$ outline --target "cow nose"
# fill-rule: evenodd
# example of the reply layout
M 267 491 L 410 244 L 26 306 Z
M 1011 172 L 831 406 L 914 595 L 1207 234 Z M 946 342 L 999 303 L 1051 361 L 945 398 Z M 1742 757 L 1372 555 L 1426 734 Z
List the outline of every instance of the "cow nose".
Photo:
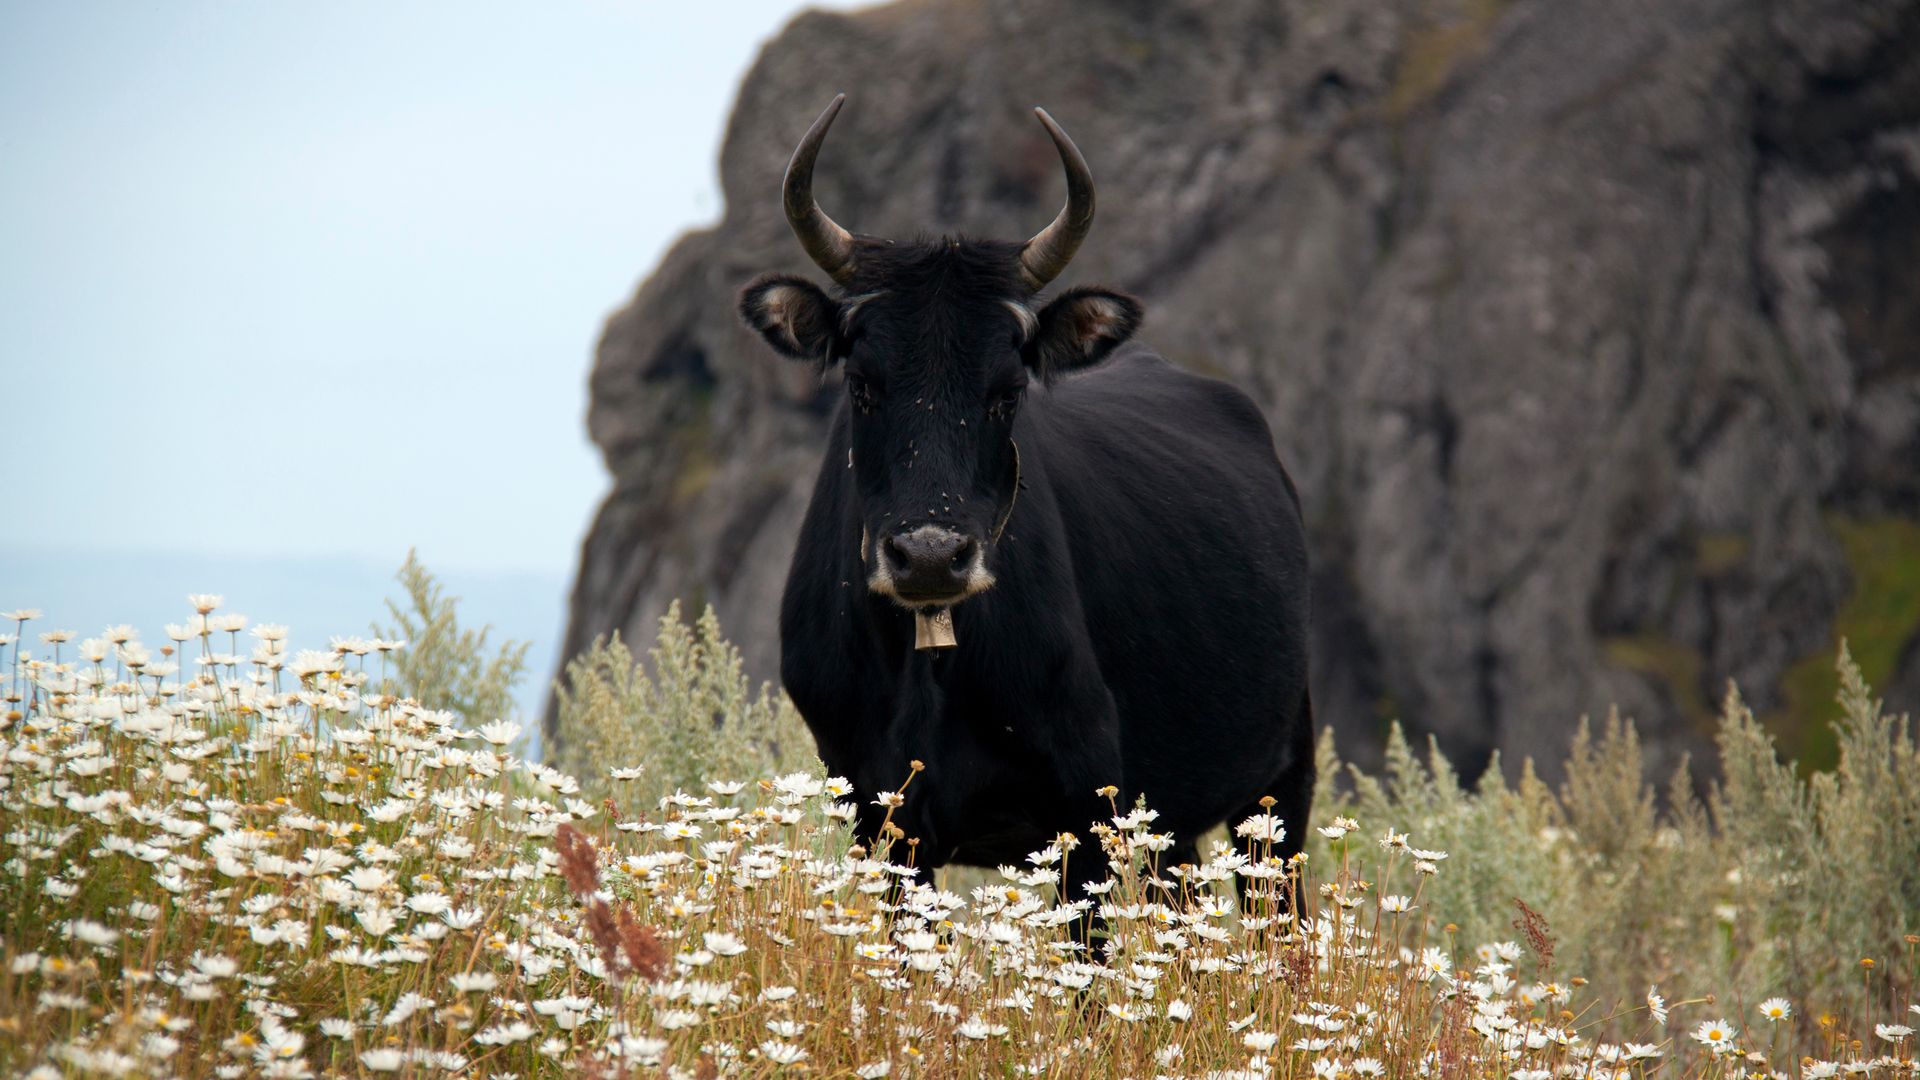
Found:
M 885 553 L 897 593 L 913 598 L 940 598 L 952 596 L 963 591 L 966 578 L 977 549 L 977 543 L 971 538 L 949 529 L 927 524 L 909 532 L 893 534 L 885 543 Z

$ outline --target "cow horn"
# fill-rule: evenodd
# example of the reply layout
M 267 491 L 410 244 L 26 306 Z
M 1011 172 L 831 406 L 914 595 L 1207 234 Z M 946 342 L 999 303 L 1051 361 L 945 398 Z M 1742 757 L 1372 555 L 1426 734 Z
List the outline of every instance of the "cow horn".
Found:
M 1066 203 L 1053 222 L 1024 245 L 1020 254 L 1021 273 L 1027 284 L 1037 292 L 1064 270 L 1090 231 L 1095 207 L 1094 183 L 1085 159 L 1070 138 L 1044 110 L 1036 107 L 1034 111 L 1055 144 L 1065 170 L 1068 189 Z
M 816 156 L 827 132 L 846 98 L 839 93 L 815 121 L 797 146 L 786 170 L 783 187 L 783 200 L 786 217 L 805 251 L 820 268 L 840 284 L 846 284 L 854 273 L 853 236 L 821 210 L 812 193 L 812 177 Z

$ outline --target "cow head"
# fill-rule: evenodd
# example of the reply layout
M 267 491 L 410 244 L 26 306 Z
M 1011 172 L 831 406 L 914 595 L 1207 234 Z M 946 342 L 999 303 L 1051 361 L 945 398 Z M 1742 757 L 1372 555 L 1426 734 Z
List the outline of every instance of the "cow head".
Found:
M 1035 296 L 1064 269 L 1091 227 L 1095 192 L 1086 162 L 1063 130 L 1042 110 L 1034 110 L 1058 149 L 1068 179 L 1068 201 L 1053 223 L 1024 243 L 945 238 L 898 242 L 848 233 L 820 209 L 811 192 L 812 169 L 821 143 L 845 96 L 835 99 L 800 142 L 786 172 L 784 198 L 788 219 L 808 254 L 836 283 L 831 290 L 789 274 L 765 274 L 742 290 L 741 315 L 777 352 L 827 368 L 843 364 L 851 434 L 850 468 L 864 531 L 860 542 L 870 590 L 914 610 L 942 609 L 993 586 L 992 555 L 1018 494 L 1020 466 L 1013 423 L 1031 384 L 1097 362 L 1130 336 L 1141 318 L 1137 300 L 1103 288 L 1071 288 L 1043 304 Z

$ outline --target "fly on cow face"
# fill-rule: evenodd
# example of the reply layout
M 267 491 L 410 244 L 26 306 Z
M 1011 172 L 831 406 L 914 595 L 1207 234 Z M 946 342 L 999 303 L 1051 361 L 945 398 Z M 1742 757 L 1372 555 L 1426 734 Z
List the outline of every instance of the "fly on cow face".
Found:
M 941 611 L 993 587 L 995 555 L 1018 503 L 1018 418 L 1031 385 L 1096 362 L 1131 335 L 1141 317 L 1138 302 L 1119 292 L 1094 288 L 1069 289 L 1040 307 L 1035 297 L 1066 266 L 1091 226 L 1094 188 L 1084 160 L 1060 127 L 1036 109 L 1066 168 L 1069 199 L 1052 225 L 1022 244 L 951 237 L 899 242 L 847 233 L 821 210 L 810 192 L 814 160 L 843 99 L 835 98 L 794 152 L 785 181 L 784 201 L 789 221 L 808 254 L 837 284 L 831 292 L 792 274 L 765 274 L 742 291 L 741 315 L 778 353 L 843 370 L 850 451 L 861 530 L 859 549 L 869 591 L 917 612 Z

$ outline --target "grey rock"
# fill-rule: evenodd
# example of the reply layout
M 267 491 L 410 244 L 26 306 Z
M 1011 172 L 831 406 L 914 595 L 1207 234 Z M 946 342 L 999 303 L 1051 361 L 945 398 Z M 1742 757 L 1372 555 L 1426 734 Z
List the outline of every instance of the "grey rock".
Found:
M 1308 509 L 1316 553 L 1316 711 L 1365 762 L 1391 715 L 1434 737 L 1465 770 L 1532 754 L 1551 776 L 1578 717 L 1620 704 L 1664 763 L 1703 745 L 1707 714 L 1731 678 L 1762 711 L 1779 706 L 1782 673 L 1825 649 L 1853 578 L 1829 515 L 1920 517 L 1920 3 L 1913 0 L 1457 0 L 1229 0 L 1072 4 L 1059 0 L 906 1 L 847 15 L 802 14 L 763 53 L 742 86 L 721 154 L 726 216 L 680 241 L 606 328 L 592 377 L 591 432 L 615 480 L 582 551 L 566 653 L 614 629 L 643 642 L 673 597 L 713 605 L 759 675 L 777 672 L 777 601 L 838 383 L 777 359 L 735 322 L 734 291 L 763 269 L 811 272 L 783 221 L 776 192 L 791 145 L 834 92 L 850 99 L 821 160 L 815 190 L 831 215 L 862 233 L 1026 236 L 1049 220 L 1062 195 L 1055 155 L 1027 108 L 1044 103 L 1085 149 L 1101 186 L 1098 226 L 1063 283 L 1106 281 L 1138 292 L 1150 305 L 1142 337 L 1180 364 L 1234 381 L 1263 405 Z M 1906 647 L 1894 684 L 1920 686 L 1920 647 Z

